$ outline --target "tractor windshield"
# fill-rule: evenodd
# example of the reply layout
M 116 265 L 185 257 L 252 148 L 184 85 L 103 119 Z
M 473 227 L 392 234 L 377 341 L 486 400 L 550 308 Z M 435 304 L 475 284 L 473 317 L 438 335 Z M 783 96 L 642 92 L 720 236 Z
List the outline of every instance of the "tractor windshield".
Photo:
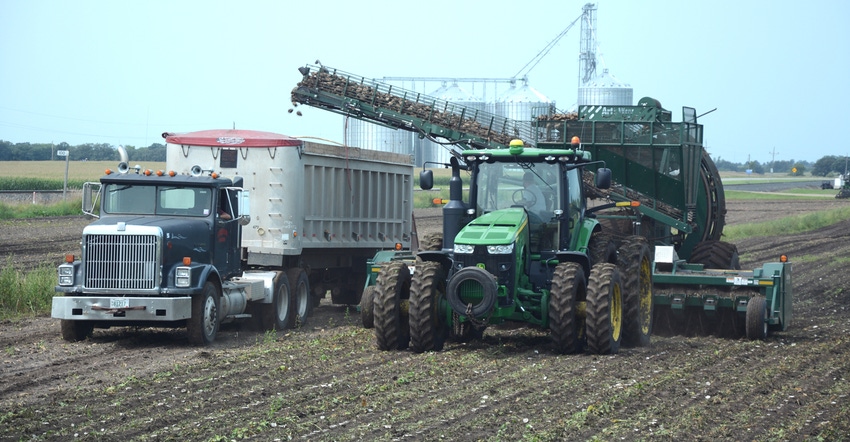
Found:
M 479 164 L 477 182 L 478 186 L 476 203 L 479 214 L 512 207 L 523 207 L 527 209 L 530 215 L 538 217 L 543 221 L 552 218 L 554 211 L 558 209 L 560 199 L 558 180 L 558 165 L 543 163 L 490 163 L 484 162 Z

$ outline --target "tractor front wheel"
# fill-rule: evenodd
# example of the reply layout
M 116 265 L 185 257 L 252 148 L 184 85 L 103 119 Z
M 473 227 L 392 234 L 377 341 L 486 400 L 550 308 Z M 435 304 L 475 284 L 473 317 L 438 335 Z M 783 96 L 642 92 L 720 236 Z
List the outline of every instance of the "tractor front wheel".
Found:
M 549 305 L 549 326 L 555 351 L 560 354 L 575 353 L 581 351 L 584 337 L 582 319 L 578 313 L 578 304 L 586 300 L 586 283 L 584 269 L 577 263 L 568 262 L 559 264 L 555 268 L 550 290 Z
M 446 273 L 441 264 L 434 262 L 421 262 L 417 264 L 416 271 L 412 278 L 410 293 L 410 305 L 409 316 L 411 347 L 414 352 L 419 353 L 426 351 L 441 351 L 449 331 L 441 305 L 446 293 Z
M 407 265 L 402 262 L 391 262 L 383 267 L 377 277 L 375 301 L 373 308 L 374 316 L 374 326 L 378 350 L 384 351 L 404 349 L 408 347 L 410 338 L 409 333 L 409 323 L 408 306 L 410 294 L 411 275 Z
M 191 302 L 192 311 L 187 323 L 187 334 L 190 344 L 195 345 L 206 345 L 213 342 L 219 328 L 220 322 L 219 318 L 220 292 L 218 287 L 213 281 L 207 281 L 201 294 L 193 296 Z
M 620 345 L 623 327 L 622 315 L 623 311 L 623 292 L 619 272 L 615 264 L 604 263 L 592 266 L 588 286 L 587 295 L 586 328 L 588 349 L 595 354 L 617 354 Z

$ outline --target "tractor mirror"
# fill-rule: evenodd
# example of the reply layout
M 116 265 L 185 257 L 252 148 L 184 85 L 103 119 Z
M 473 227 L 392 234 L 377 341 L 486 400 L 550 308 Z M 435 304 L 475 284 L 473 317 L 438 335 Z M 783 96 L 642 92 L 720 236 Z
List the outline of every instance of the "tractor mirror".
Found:
M 433 170 L 422 170 L 420 173 L 419 182 L 420 188 L 423 190 L 429 190 L 433 188 Z
M 611 185 L 612 175 L 611 169 L 607 168 L 598 168 L 596 176 L 596 187 L 599 189 L 609 189 Z

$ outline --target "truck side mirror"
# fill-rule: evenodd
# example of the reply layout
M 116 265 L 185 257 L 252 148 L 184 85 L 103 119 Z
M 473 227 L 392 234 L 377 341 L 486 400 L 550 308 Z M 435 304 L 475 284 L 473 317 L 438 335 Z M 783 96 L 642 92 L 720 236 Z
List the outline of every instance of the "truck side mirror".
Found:
M 599 189 L 609 189 L 611 186 L 612 177 L 612 173 L 611 169 L 607 168 L 598 168 L 596 175 L 596 187 Z
M 99 212 L 100 192 L 102 188 L 101 183 L 87 182 L 83 184 L 82 201 L 82 212 L 87 215 L 99 218 Z
M 249 224 L 251 220 L 250 215 L 250 193 L 248 190 L 240 189 L 237 192 L 238 206 L 238 220 L 241 225 L 244 226 Z
M 433 188 L 433 170 L 421 170 L 419 178 L 419 185 L 422 190 L 429 190 Z

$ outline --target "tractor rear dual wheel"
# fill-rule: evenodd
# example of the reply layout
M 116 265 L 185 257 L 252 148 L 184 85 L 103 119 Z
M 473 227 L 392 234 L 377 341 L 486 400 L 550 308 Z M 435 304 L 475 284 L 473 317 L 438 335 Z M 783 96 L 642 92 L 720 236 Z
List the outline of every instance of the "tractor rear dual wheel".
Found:
M 652 328 L 653 312 L 652 273 L 650 251 L 646 238 L 639 236 L 634 236 L 627 239 L 620 248 L 618 254 L 618 266 L 620 270 L 624 295 L 623 336 L 622 341 L 624 345 L 632 347 L 637 346 L 649 346 Z
M 620 346 L 623 328 L 623 290 L 619 272 L 616 265 L 608 263 L 594 265 L 591 269 L 587 291 L 586 322 L 587 348 L 594 354 L 616 354 Z
M 414 352 L 419 353 L 426 351 L 438 351 L 442 349 L 449 332 L 449 326 L 446 322 L 446 316 L 441 306 L 445 298 L 446 288 L 446 270 L 437 262 L 421 262 L 417 264 L 416 271 L 412 278 L 410 290 L 410 302 L 409 317 L 411 348 Z
M 391 262 L 383 267 L 377 277 L 376 290 L 373 309 L 374 315 L 374 326 L 378 350 L 385 351 L 407 349 L 410 340 L 408 306 L 410 295 L 411 274 L 407 265 L 402 262 Z

